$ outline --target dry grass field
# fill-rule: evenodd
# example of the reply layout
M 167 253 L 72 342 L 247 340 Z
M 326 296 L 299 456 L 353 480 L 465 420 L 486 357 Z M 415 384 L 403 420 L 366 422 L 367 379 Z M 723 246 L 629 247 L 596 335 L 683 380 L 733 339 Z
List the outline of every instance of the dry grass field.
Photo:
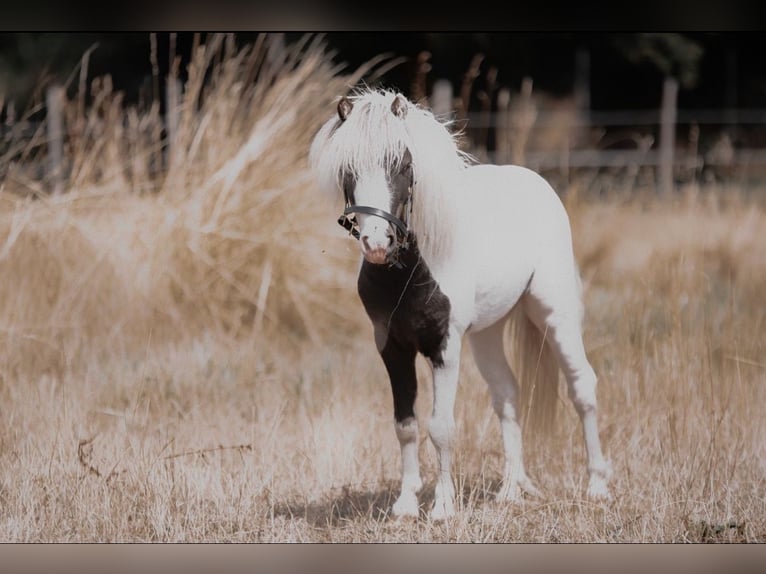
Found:
M 458 439 L 454 472 L 461 497 L 456 518 L 433 524 L 425 514 L 432 497 L 436 458 L 426 432 L 432 390 L 425 362 L 419 362 L 423 479 L 421 520 L 398 522 L 386 516 L 398 489 L 399 455 L 387 378 L 354 287 L 359 248 L 335 225 L 336 206 L 324 206 L 314 194 L 305 163 L 309 142 L 337 96 L 358 78 L 338 75 L 319 44 L 288 51 L 269 50 L 269 40 L 239 53 L 219 37 L 196 52 L 183 102 L 179 131 L 165 170 L 153 169 L 161 151 L 158 109 L 127 109 L 103 78 L 89 88 L 93 104 L 82 107 L 76 95 L 67 104 L 69 170 L 64 195 L 39 194 L 40 183 L 24 173 L 22 159 L 35 157 L 35 141 L 6 161 L 0 198 L 0 540 L 9 542 L 170 541 L 201 542 L 766 542 L 766 209 L 756 190 L 715 187 L 687 190 L 666 201 L 637 194 L 593 201 L 573 187 L 566 194 L 585 291 L 585 342 L 599 379 L 600 421 L 604 446 L 615 470 L 612 502 L 596 504 L 585 498 L 584 448 L 578 420 L 562 386 L 557 425 L 545 440 L 526 439 L 527 469 L 544 493 L 519 505 L 500 504 L 492 498 L 503 469 L 501 439 L 486 388 L 467 352 L 457 402 Z

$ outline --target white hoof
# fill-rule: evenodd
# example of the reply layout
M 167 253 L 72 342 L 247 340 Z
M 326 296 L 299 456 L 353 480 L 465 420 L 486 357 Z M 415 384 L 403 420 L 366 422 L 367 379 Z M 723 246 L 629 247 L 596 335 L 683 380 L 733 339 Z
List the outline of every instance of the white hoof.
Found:
M 431 521 L 442 521 L 454 516 L 455 510 L 453 501 L 449 500 L 436 500 L 430 514 Z
M 531 496 L 537 498 L 542 498 L 542 493 L 532 482 L 529 478 L 525 476 L 522 480 L 520 485 L 522 490 Z
M 612 475 L 611 465 L 607 464 L 603 469 L 595 470 L 591 472 L 588 489 L 588 496 L 595 500 L 607 501 L 611 499 L 611 495 L 609 491 L 609 480 Z
M 451 480 L 437 482 L 434 495 L 434 505 L 430 513 L 430 518 L 435 521 L 439 520 L 443 520 L 454 515 L 455 511 L 454 503 L 455 497 L 455 490 Z
M 587 493 L 590 498 L 599 501 L 607 501 L 611 499 L 611 497 L 606 479 L 600 476 L 592 476 L 590 479 Z
M 529 478 L 525 477 L 518 481 L 504 481 L 496 496 L 497 501 L 510 502 L 514 503 L 523 501 L 523 492 L 533 497 L 539 498 L 543 495 L 538 488 L 536 488 Z
M 521 502 L 522 498 L 522 491 L 518 484 L 504 483 L 496 495 L 496 500 L 504 502 L 514 503 Z
M 419 514 L 419 508 L 416 494 L 413 492 L 403 492 L 392 507 L 392 515 L 396 518 L 409 518 L 407 517 L 417 518 Z

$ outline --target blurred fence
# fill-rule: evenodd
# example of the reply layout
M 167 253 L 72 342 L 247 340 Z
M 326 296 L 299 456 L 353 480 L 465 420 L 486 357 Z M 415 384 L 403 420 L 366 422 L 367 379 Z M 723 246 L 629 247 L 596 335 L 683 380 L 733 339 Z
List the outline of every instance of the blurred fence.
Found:
M 533 167 L 552 168 L 560 166 L 564 162 L 571 167 L 612 167 L 633 164 L 655 166 L 660 162 L 659 150 L 655 144 L 661 125 L 659 110 L 591 111 L 583 117 L 576 117 L 564 124 L 555 110 L 543 110 L 538 112 L 533 125 L 520 126 L 501 112 L 479 112 L 467 114 L 466 131 L 470 136 L 472 145 L 482 150 L 491 161 L 503 162 L 521 160 Z M 692 157 L 700 165 L 727 165 L 766 164 L 766 109 L 719 109 L 715 110 L 679 110 L 675 125 L 678 144 L 674 161 L 685 166 Z M 513 157 L 514 141 L 533 140 L 536 131 L 554 129 L 564 132 L 564 144 L 558 149 L 535 149 L 534 144 L 524 149 L 521 156 Z M 700 149 L 699 130 L 707 130 L 708 149 Z M 736 143 L 755 144 L 762 143 L 765 147 L 739 147 Z M 530 135 L 522 135 L 517 132 L 527 129 Z M 591 141 L 582 141 L 589 136 Z
M 524 165 L 553 177 L 568 180 L 581 173 L 621 175 L 631 185 L 642 182 L 662 192 L 687 182 L 733 181 L 745 184 L 766 183 L 766 109 L 676 109 L 673 99 L 656 110 L 627 110 L 601 111 L 584 108 L 576 97 L 555 99 L 543 94 L 533 94 L 531 80 L 525 80 L 516 94 L 504 87 L 493 93 L 479 92 L 479 111 L 466 111 L 465 94 L 453 99 L 451 86 L 445 81 L 436 81 L 429 103 L 436 114 L 453 119 L 464 132 L 467 150 L 481 161 Z
M 766 183 L 766 109 L 631 110 L 603 111 L 586 109 L 573 98 L 554 99 L 542 94 L 533 94 L 530 80 L 523 83 L 517 94 L 503 87 L 490 95 L 480 92 L 478 111 L 468 109 L 466 93 L 455 99 L 448 81 L 437 81 L 430 96 L 421 95 L 420 101 L 430 106 L 438 116 L 454 119 L 463 132 L 467 150 L 480 161 L 523 165 L 566 182 L 579 175 L 610 175 L 632 186 L 637 184 L 653 186 L 659 191 L 687 182 L 733 181 L 744 184 Z M 47 94 L 43 120 L 7 120 L 0 125 L 0 178 L 5 178 L 11 168 L 21 169 L 26 178 L 43 182 L 44 188 L 54 193 L 61 191 L 66 170 L 67 125 L 64 119 L 62 89 L 52 85 Z M 167 91 L 164 136 L 166 157 L 173 144 L 183 86 L 177 81 Z M 154 168 L 162 171 L 162 160 Z M 670 183 L 661 180 L 672 177 Z

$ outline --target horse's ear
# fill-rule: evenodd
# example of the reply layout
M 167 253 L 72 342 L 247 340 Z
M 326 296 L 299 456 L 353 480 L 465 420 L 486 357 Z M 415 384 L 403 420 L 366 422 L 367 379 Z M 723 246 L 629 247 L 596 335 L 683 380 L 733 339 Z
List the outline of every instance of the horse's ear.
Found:
M 406 117 L 408 109 L 407 107 L 407 103 L 401 95 L 397 95 L 394 99 L 392 104 L 391 109 L 394 114 L 401 119 L 403 119 Z
M 347 97 L 343 97 L 339 102 L 337 108 L 338 114 L 341 120 L 341 121 L 345 121 L 348 116 L 353 109 L 353 105 L 351 101 Z

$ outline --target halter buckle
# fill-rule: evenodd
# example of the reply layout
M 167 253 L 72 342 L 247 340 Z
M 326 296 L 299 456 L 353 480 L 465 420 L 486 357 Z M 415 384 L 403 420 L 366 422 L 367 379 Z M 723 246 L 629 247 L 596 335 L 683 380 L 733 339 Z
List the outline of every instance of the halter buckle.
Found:
M 356 227 L 356 221 L 354 217 L 349 218 L 346 214 L 342 214 L 338 219 L 338 224 L 348 231 L 357 241 L 360 237 L 359 231 Z

